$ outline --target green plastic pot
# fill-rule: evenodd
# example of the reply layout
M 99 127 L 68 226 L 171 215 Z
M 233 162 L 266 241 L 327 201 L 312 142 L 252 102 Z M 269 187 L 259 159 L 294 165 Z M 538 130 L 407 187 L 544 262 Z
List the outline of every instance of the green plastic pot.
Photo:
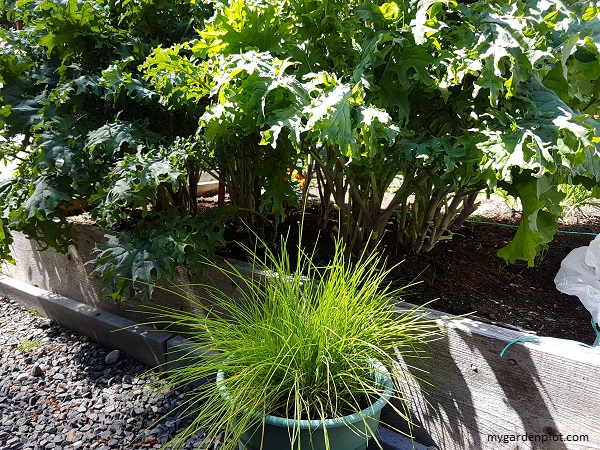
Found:
M 294 428 L 294 420 L 270 415 L 263 415 L 257 412 L 256 416 L 260 421 L 255 427 L 247 431 L 242 435 L 239 445 L 239 450 L 326 450 L 324 427 L 327 431 L 330 450 L 366 450 L 369 441 L 379 424 L 382 408 L 388 403 L 393 391 L 392 379 L 385 367 L 378 361 L 372 365 L 378 369 L 375 375 L 376 381 L 387 388 L 385 393 L 372 405 L 359 412 L 339 418 L 328 419 L 323 422 L 319 420 L 301 420 L 298 427 L 300 447 L 295 441 L 293 448 L 290 437 Z M 225 373 L 220 370 L 217 375 L 217 383 L 224 399 L 229 400 L 229 395 L 224 384 Z

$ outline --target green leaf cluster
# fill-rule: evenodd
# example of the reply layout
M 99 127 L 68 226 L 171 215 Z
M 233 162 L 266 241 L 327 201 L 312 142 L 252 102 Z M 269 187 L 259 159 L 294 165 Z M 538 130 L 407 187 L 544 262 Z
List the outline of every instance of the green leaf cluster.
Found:
M 104 182 L 104 186 L 100 188 L 89 198 L 99 224 L 109 229 L 114 229 L 119 225 L 127 222 L 131 208 L 139 210 L 142 218 L 146 218 L 155 211 L 167 210 L 177 205 L 175 200 L 181 189 L 185 189 L 186 183 L 186 165 L 189 155 L 183 148 L 160 147 L 144 152 L 140 148 L 136 154 L 128 154 L 115 163 L 115 167 L 108 175 Z
M 174 59 L 184 68 L 172 88 L 178 99 L 162 98 L 176 106 L 180 98 L 209 101 L 197 132 L 216 148 L 227 147 L 227 156 L 217 165 L 229 178 L 233 202 L 250 209 L 264 209 L 256 192 L 273 182 L 259 175 L 275 149 L 291 149 L 286 164 L 296 157 L 309 178 L 317 179 L 325 217 L 331 200 L 336 204 L 343 236 L 354 250 L 361 248 L 369 236 L 381 237 L 386 223 L 396 218 L 400 243 L 416 251 L 431 248 L 439 239 L 447 237 L 474 209 L 473 194 L 501 183 L 530 184 L 528 190 L 512 189 L 514 196 L 536 191 L 537 205 L 524 215 L 517 244 L 500 253 L 509 260 L 524 259 L 530 262 L 553 234 L 561 209 L 553 207 L 558 185 L 582 176 L 598 183 L 598 123 L 593 114 L 598 106 L 599 28 L 598 9 L 591 3 L 570 1 L 558 3 L 528 1 L 472 2 L 421 0 L 398 2 L 273 2 L 239 0 L 227 3 L 215 2 L 215 14 L 190 44 L 162 50 L 168 62 L 152 59 L 146 69 L 151 81 L 160 89 Z M 389 207 L 383 207 L 382 195 L 399 174 L 403 181 Z M 533 240 L 540 227 L 546 237 L 535 246 L 518 245 L 522 235 Z M 532 187 L 542 179 L 552 179 L 547 195 Z M 266 196 L 274 207 L 284 197 Z M 540 214 L 554 218 L 538 224 L 535 219 Z
M 223 235 L 225 224 L 235 214 L 235 210 L 228 209 L 202 214 L 181 214 L 177 209 L 170 209 L 156 215 L 150 220 L 139 220 L 133 229 L 114 235 L 106 235 L 107 242 L 94 249 L 95 257 L 91 262 L 94 266 L 94 273 L 100 275 L 103 280 L 102 289 L 112 292 L 108 295 L 117 301 L 127 298 L 150 299 L 154 291 L 156 283 L 159 279 L 172 280 L 179 275 L 178 268 L 187 267 L 189 276 L 197 275 L 202 272 L 203 262 L 213 260 L 216 246 L 225 244 Z
M 15 2 L 1 1 L 3 16 L 12 21 L 22 20 L 24 29 L 0 28 L 0 158 L 18 162 L 15 175 L 3 184 L 0 197 L 0 219 L 2 223 L 2 257 L 9 258 L 10 231 L 20 231 L 39 242 L 41 249 L 51 246 L 62 252 L 74 242 L 67 219 L 74 204 L 81 205 L 99 222 L 110 230 L 130 229 L 127 235 L 119 235 L 127 246 L 133 240 L 141 250 L 143 239 L 151 239 L 135 223 L 138 217 L 146 223 L 156 223 L 163 214 L 180 214 L 188 219 L 181 222 L 180 238 L 194 240 L 197 232 L 188 223 L 196 212 L 196 185 L 201 171 L 200 152 L 186 138 L 194 133 L 200 113 L 181 116 L 178 111 L 170 111 L 160 103 L 160 94 L 149 86 L 139 67 L 155 49 L 189 39 L 212 13 L 210 7 L 195 2 L 163 0 L 89 1 L 19 0 Z M 107 269 L 108 257 L 103 258 L 103 274 L 131 276 L 115 255 L 113 272 Z M 162 276 L 173 276 L 173 271 L 145 271 L 146 283 Z M 171 251 L 165 245 L 154 248 L 153 255 L 159 257 L 158 250 Z M 220 218 L 212 217 L 219 236 Z M 220 245 L 220 241 L 211 237 L 207 245 Z M 140 271 L 134 278 L 140 280 Z
M 296 0 L 214 0 L 210 5 L 180 0 L 139 0 L 111 1 L 1 0 L 5 18 L 23 21 L 24 29 L 0 28 L 0 157 L 19 161 L 18 171 L 2 192 L 0 208 L 5 234 L 20 229 L 45 245 L 63 249 L 72 242 L 65 219 L 70 203 L 77 199 L 87 203 L 93 217 L 108 227 L 137 229 L 130 222 L 149 221 L 170 209 L 196 214 L 195 186 L 202 170 L 220 178 L 241 218 L 259 232 L 286 219 L 290 209 L 308 200 L 308 185 L 318 189 L 323 224 L 335 219 L 348 249 L 357 255 L 364 246 L 374 246 L 390 222 L 396 225 L 398 244 L 416 252 L 430 250 L 439 240 L 449 238 L 476 206 L 476 193 L 501 186 L 527 205 L 514 243 L 499 253 L 509 261 L 533 259 L 552 239 L 561 210 L 559 185 L 582 182 L 590 190 L 599 185 L 600 11 L 594 2 L 411 0 L 331 0 L 300 2 Z M 291 172 L 297 171 L 308 181 L 299 200 Z M 384 195 L 397 179 L 391 202 L 384 204 Z

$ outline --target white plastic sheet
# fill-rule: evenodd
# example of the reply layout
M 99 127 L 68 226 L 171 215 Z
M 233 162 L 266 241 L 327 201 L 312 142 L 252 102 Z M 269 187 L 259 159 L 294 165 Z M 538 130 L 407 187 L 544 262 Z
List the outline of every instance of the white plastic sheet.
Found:
M 570 252 L 561 263 L 561 266 L 555 278 L 555 285 L 559 291 L 571 295 L 576 295 L 590 313 L 596 324 L 600 322 L 600 234 L 587 246 L 578 248 Z M 597 346 L 600 344 L 598 337 L 593 345 Z

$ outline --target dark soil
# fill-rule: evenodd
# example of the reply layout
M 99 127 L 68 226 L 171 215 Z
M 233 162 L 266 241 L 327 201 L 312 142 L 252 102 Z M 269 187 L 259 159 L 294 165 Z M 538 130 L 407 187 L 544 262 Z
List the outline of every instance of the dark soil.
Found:
M 392 232 L 382 247 L 387 256 L 390 265 L 403 261 L 393 272 L 393 276 L 401 283 L 417 282 L 408 291 L 404 299 L 410 303 L 423 304 L 433 300 L 429 307 L 454 315 L 469 314 L 471 318 L 520 330 L 533 332 L 538 335 L 577 340 L 589 344 L 593 343 L 595 336 L 590 323 L 590 314 L 576 297 L 562 294 L 555 288 L 554 279 L 565 256 L 575 248 L 588 245 L 594 237 L 591 233 L 600 231 L 600 210 L 592 207 L 590 215 L 578 214 L 576 223 L 561 223 L 559 229 L 568 233 L 558 232 L 547 250 L 537 258 L 536 267 L 528 267 L 526 261 L 508 265 L 496 254 L 499 249 L 510 242 L 515 233 L 520 214 L 509 210 L 502 201 L 493 201 L 482 208 L 479 216 L 475 216 L 449 240 L 440 242 L 432 251 L 416 255 L 403 253 L 394 247 Z M 315 215 L 308 214 L 305 224 L 304 236 L 309 238 L 307 243 L 311 249 L 319 230 Z M 321 233 L 318 249 L 320 258 L 327 259 L 334 250 L 326 233 Z M 226 254 L 240 257 L 232 246 L 228 246 Z M 227 240 L 238 240 L 242 235 L 232 232 Z M 292 225 L 291 232 L 298 227 Z
M 512 239 L 516 229 L 497 225 L 470 223 L 453 236 L 453 240 L 440 243 L 431 252 L 418 255 L 407 255 L 404 262 L 397 270 L 398 276 L 422 282 L 412 288 L 414 295 L 407 297 L 407 301 L 419 304 L 435 298 L 432 308 L 454 314 L 473 313 L 472 318 L 498 324 L 506 324 L 521 330 L 532 331 L 539 335 L 578 340 L 589 344 L 593 343 L 595 336 L 590 323 L 590 314 L 576 297 L 561 293 L 555 287 L 554 278 L 560 267 L 560 263 L 571 250 L 589 244 L 594 236 L 557 233 L 548 250 L 539 257 L 535 267 L 529 267 L 523 262 L 508 265 L 495 254 Z M 563 227 L 575 231 L 573 227 Z

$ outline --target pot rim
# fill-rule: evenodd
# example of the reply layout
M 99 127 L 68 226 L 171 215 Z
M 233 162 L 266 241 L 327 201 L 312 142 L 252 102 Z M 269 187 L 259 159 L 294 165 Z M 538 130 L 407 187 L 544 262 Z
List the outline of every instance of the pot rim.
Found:
M 385 405 L 389 402 L 393 392 L 393 385 L 392 378 L 387 368 L 378 359 L 373 359 L 369 364 L 375 374 L 376 381 L 387 387 L 385 391 L 378 400 L 362 410 L 345 416 L 322 420 L 317 419 L 309 420 L 296 420 L 288 418 L 255 412 L 255 417 L 261 421 L 264 419 L 265 423 L 282 427 L 313 430 L 323 426 L 328 429 L 345 426 L 346 428 L 350 424 L 359 422 L 373 417 L 382 410 Z M 221 395 L 226 401 L 229 400 L 229 393 L 225 386 L 225 374 L 223 370 L 219 370 L 216 377 L 216 383 Z

